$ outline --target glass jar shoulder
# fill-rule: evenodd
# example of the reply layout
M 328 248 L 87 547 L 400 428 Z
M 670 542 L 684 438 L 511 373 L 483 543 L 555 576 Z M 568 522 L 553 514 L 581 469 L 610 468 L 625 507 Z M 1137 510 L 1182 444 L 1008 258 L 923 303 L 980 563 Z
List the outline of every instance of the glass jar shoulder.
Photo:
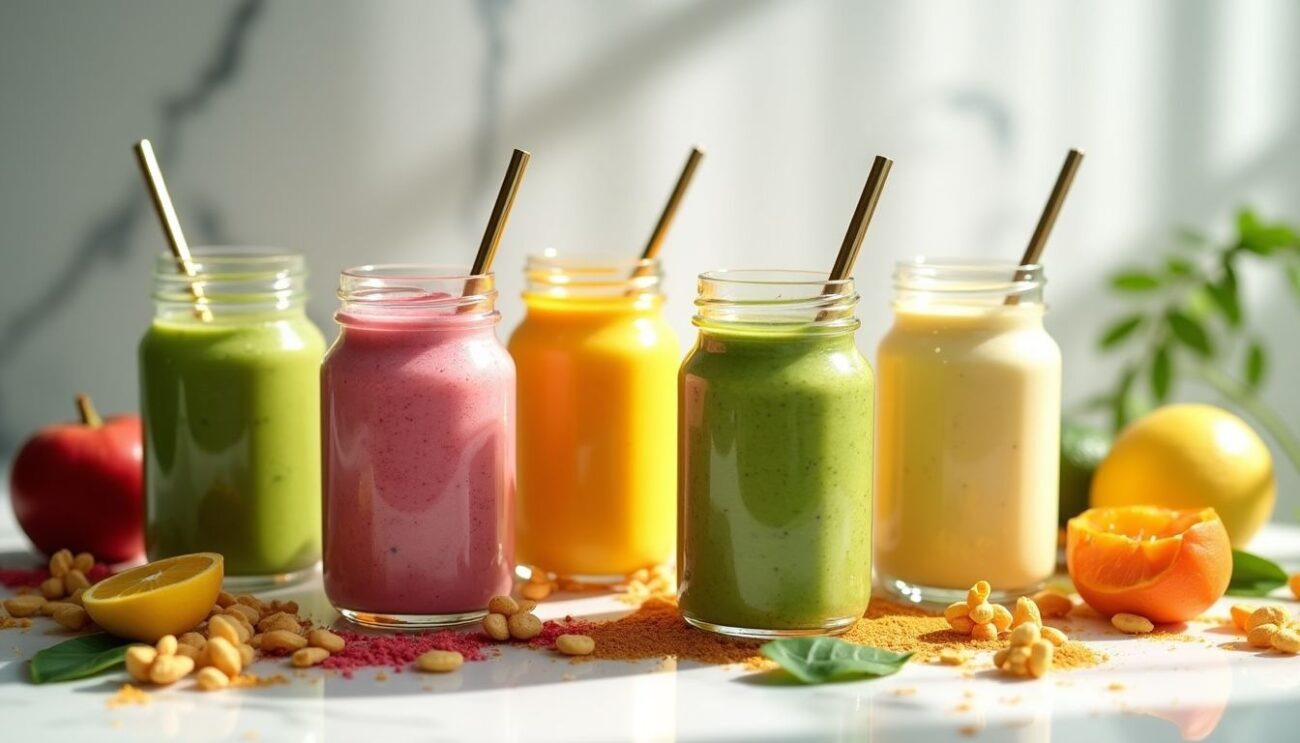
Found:
M 442 378 L 511 381 L 515 374 L 515 363 L 491 327 L 468 330 L 400 331 L 344 327 L 325 355 L 323 366 L 327 373 L 363 376 L 380 381 L 385 378 L 396 380 L 417 378 L 430 379 Z
M 682 363 L 681 375 L 699 378 L 713 386 L 736 388 L 790 389 L 871 388 L 874 376 L 871 366 L 859 349 L 852 334 L 802 337 L 732 337 L 702 332 L 696 344 Z
M 155 318 L 140 341 L 139 352 L 142 359 L 196 359 L 255 365 L 300 361 L 318 364 L 326 348 L 323 334 L 305 314 L 279 315 L 235 321 L 220 319 L 209 322 Z
M 642 359 L 670 359 L 675 366 L 680 359 L 682 349 L 679 337 L 664 317 L 660 305 L 636 308 L 630 303 L 614 303 L 601 307 L 590 307 L 571 311 L 553 306 L 541 306 L 529 301 L 528 312 L 512 333 L 507 347 L 516 359 L 527 358 L 533 354 L 558 355 L 593 355 L 631 357 Z
M 1026 365 L 1061 365 L 1061 356 L 1059 346 L 1043 324 L 1041 313 L 1019 317 L 1015 316 L 984 318 L 954 317 L 940 314 L 920 315 L 913 313 L 897 313 L 894 324 L 880 342 L 877 358 L 882 363 L 889 358 L 905 358 L 945 364 L 999 362 Z

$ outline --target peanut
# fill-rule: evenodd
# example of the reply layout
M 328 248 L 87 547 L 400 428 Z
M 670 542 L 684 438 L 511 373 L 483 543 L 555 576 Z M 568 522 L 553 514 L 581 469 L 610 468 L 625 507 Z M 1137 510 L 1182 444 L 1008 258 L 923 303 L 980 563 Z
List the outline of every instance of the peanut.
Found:
M 1009 629 L 1013 619 L 1011 612 L 1005 607 L 999 604 L 993 605 L 994 614 L 992 622 L 999 633 Z
M 518 605 L 514 599 L 509 596 L 501 595 L 491 597 L 487 605 L 487 612 L 500 614 L 508 617 L 519 611 Z
M 84 574 L 91 570 L 95 564 L 95 558 L 90 552 L 80 552 L 72 559 L 72 568 L 78 570 Z
M 215 637 L 207 645 L 205 658 L 206 664 L 217 668 L 229 677 L 236 677 L 242 669 L 243 663 L 236 646 L 223 637 Z
M 236 646 L 241 658 L 242 665 L 246 667 L 250 666 L 254 662 L 256 655 L 255 649 L 249 645 L 245 644 L 241 644 Z
M 530 613 L 517 613 L 506 620 L 510 636 L 519 640 L 528 640 L 540 634 L 542 627 L 541 621 L 534 615 Z
M 242 603 L 237 603 L 225 608 L 225 615 L 232 615 L 239 614 L 251 625 L 260 619 L 260 612 L 255 608 Z
M 1068 615 L 1074 608 L 1073 602 L 1068 596 L 1055 590 L 1045 589 L 1034 594 L 1031 599 L 1039 609 L 1041 617 L 1063 617 Z
M 64 575 L 62 580 L 65 593 L 70 595 L 79 589 L 86 589 L 90 587 L 90 582 L 83 572 L 74 568 Z
M 247 606 L 255 610 L 260 616 L 266 609 L 265 604 L 258 598 L 250 594 L 242 594 L 235 597 L 236 603 L 242 605 Z
M 523 612 L 533 612 L 538 605 L 537 601 L 526 599 L 517 600 L 518 611 Z
M 1040 639 L 1032 644 L 1027 665 L 1028 673 L 1034 678 L 1040 678 L 1051 669 L 1054 652 L 1054 647 L 1050 641 Z
M 64 583 L 62 578 L 50 577 L 41 583 L 39 587 L 40 592 L 43 597 L 48 600 L 55 600 L 61 598 L 65 595 Z
M 1276 605 L 1260 606 L 1248 617 L 1246 629 L 1251 630 L 1258 626 L 1265 624 L 1273 624 L 1279 627 L 1285 626 L 1290 618 L 1289 612 L 1283 607 Z
M 291 600 L 282 602 L 277 600 L 278 601 L 272 601 L 271 608 L 274 611 L 281 611 L 291 615 L 297 615 L 299 611 L 299 606 L 296 601 Z
M 235 597 L 231 594 L 225 591 L 220 591 L 217 600 L 216 604 L 223 609 L 236 603 Z
M 48 567 L 51 577 L 60 578 L 73 568 L 74 564 L 74 558 L 70 550 L 62 549 L 54 553 L 50 558 Z
M 1111 617 L 1111 622 L 1114 627 L 1124 633 L 1129 634 L 1145 634 L 1154 631 L 1154 624 L 1146 618 L 1138 615 L 1127 613 L 1118 613 Z
M 1032 651 L 1028 646 L 1017 646 L 1009 649 L 1008 653 L 1005 660 L 1005 665 L 1003 669 L 1015 675 L 1026 675 L 1028 671 L 1028 662 Z
M 955 618 L 965 617 L 969 618 L 970 608 L 965 602 L 954 602 L 946 607 L 944 611 L 944 616 L 946 620 L 950 621 Z
M 204 658 L 203 651 L 190 645 L 178 644 L 175 654 L 187 657 L 194 661 L 196 667 L 201 666 L 200 660 Z
M 209 640 L 220 637 L 225 639 L 233 645 L 239 644 L 242 640 L 240 636 L 239 624 L 234 620 L 225 615 L 218 615 L 213 617 L 209 620 L 208 627 Z
M 991 586 L 987 581 L 979 580 L 969 589 L 967 597 L 967 604 L 969 609 L 973 609 L 980 604 L 986 602 L 991 592 Z
M 970 609 L 969 617 L 976 625 L 987 624 L 991 624 L 995 614 L 992 606 L 986 602 L 981 603 Z
M 1300 573 L 1291 576 L 1288 581 L 1288 586 L 1295 598 L 1300 600 Z
M 83 605 L 83 600 L 82 598 L 87 589 L 79 588 L 72 593 L 65 601 L 78 605 Z
M 970 637 L 974 640 L 993 640 L 997 639 L 998 632 L 995 626 L 991 623 L 978 623 L 973 625 Z
M 1056 628 L 1048 626 L 1044 626 L 1041 630 L 1041 636 L 1049 641 L 1055 646 L 1059 647 L 1064 645 L 1069 640 L 1064 632 Z
M 1011 646 L 1028 646 L 1033 644 L 1039 640 L 1041 635 L 1041 631 L 1038 625 L 1031 623 L 1026 623 L 1018 626 L 1011 633 L 1009 640 Z
M 1000 669 L 1004 666 L 1012 648 L 1008 647 L 1000 650 L 995 653 L 993 657 L 994 666 Z
M 483 619 L 483 628 L 486 634 L 491 638 L 499 642 L 509 640 L 510 634 L 507 617 L 501 614 L 494 613 L 490 613 Z
M 1255 608 L 1253 607 L 1241 604 L 1235 604 L 1230 608 L 1230 612 L 1233 625 L 1241 632 L 1248 632 L 1248 621 Z
M 346 644 L 342 637 L 326 629 L 315 629 L 308 636 L 309 645 L 315 647 L 323 649 L 330 653 L 337 653 L 344 649 Z
M 257 633 L 250 638 L 246 644 L 250 645 L 256 649 L 260 649 L 263 637 L 263 633 Z
M 1264 623 L 1256 626 L 1250 629 L 1247 635 L 1247 642 L 1250 646 L 1258 648 L 1271 648 L 1273 636 L 1280 630 L 1278 625 L 1270 623 Z
M 159 655 L 152 664 L 149 670 L 149 679 L 153 684 L 166 685 L 176 682 L 193 671 L 195 665 L 193 660 L 185 656 L 177 655 Z
M 200 670 L 196 676 L 196 684 L 198 688 L 204 691 L 213 691 L 225 688 L 230 685 L 230 679 L 225 673 L 214 667 L 207 667 Z
M 179 645 L 187 645 L 201 650 L 207 643 L 207 639 L 201 634 L 194 631 L 183 633 L 178 639 Z
M 325 649 L 317 647 L 305 647 L 294 652 L 291 657 L 291 662 L 294 667 L 304 668 L 314 666 L 322 662 L 330 656 L 330 653 Z
M 150 669 L 158 654 L 156 649 L 152 646 L 140 644 L 130 646 L 127 650 L 125 656 L 125 664 L 130 677 L 139 682 L 148 682 Z
M 968 617 L 957 617 L 949 620 L 950 626 L 956 631 L 962 634 L 970 635 L 974 628 L 974 622 Z
M 952 648 L 943 648 L 940 652 L 939 659 L 942 664 L 958 666 L 962 665 L 967 662 L 968 656 L 965 652 Z
M 545 599 L 552 593 L 552 586 L 548 583 L 539 583 L 529 582 L 520 587 L 520 593 L 524 598 L 536 601 L 540 601 Z
M 1031 599 L 1024 597 L 1017 598 L 1017 601 L 1010 627 L 1014 629 L 1019 626 L 1028 622 L 1042 627 L 1042 618 L 1038 606 Z
M 1293 626 L 1289 626 L 1280 629 L 1271 637 L 1271 644 L 1274 649 L 1281 652 L 1294 655 L 1300 652 L 1300 631 Z
M 62 601 L 48 601 L 42 605 L 39 611 L 42 615 L 53 617 L 56 612 L 66 607 L 77 606 L 73 603 Z
M 175 654 L 178 642 L 174 635 L 165 635 L 157 641 L 155 647 L 159 656 L 167 656 Z
M 416 665 L 419 670 L 426 672 L 443 673 L 455 671 L 460 668 L 463 663 L 463 657 L 460 652 L 450 651 L 431 650 L 419 656 L 416 660 Z
M 296 633 L 301 633 L 301 626 L 295 617 L 283 612 L 278 612 L 269 615 L 257 622 L 256 628 L 258 632 L 264 633 L 275 630 L 284 630 Z
M 556 638 L 556 647 L 562 654 L 575 656 L 582 655 L 590 655 L 595 650 L 595 643 L 594 639 L 585 635 L 571 634 L 563 634 Z
M 47 601 L 44 597 L 38 594 L 25 594 L 8 599 L 3 602 L 5 608 L 11 617 L 18 618 L 30 617 L 38 613 Z
M 262 651 L 296 651 L 307 646 L 307 639 L 295 633 L 283 630 L 274 630 L 263 634 L 261 645 Z
M 62 608 L 55 611 L 52 616 L 57 623 L 70 630 L 79 631 L 85 628 L 90 622 L 89 616 L 85 609 L 76 605 L 66 604 Z

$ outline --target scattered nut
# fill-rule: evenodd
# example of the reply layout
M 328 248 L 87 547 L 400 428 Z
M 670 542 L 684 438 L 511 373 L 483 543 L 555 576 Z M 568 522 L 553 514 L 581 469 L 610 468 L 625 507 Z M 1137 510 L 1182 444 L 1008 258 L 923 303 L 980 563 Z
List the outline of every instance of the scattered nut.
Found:
M 963 651 L 953 648 L 946 647 L 941 649 L 939 656 L 940 664 L 959 666 L 967 662 L 969 655 Z
M 231 594 L 225 591 L 220 591 L 217 600 L 217 605 L 223 609 L 236 603 L 235 597 Z
M 1038 625 L 1031 623 L 1026 623 L 1018 626 L 1011 632 L 1009 641 L 1011 646 L 1026 646 L 1031 645 L 1040 639 L 1041 631 Z
M 992 622 L 999 633 L 1008 630 L 1013 620 L 1012 614 L 1006 607 L 999 604 L 993 604 L 994 613 Z
M 483 619 L 483 628 L 486 634 L 492 639 L 499 642 L 509 640 L 510 638 L 510 632 L 508 624 L 508 618 L 502 614 L 490 613 Z
M 225 639 L 232 645 L 238 644 L 242 641 L 237 621 L 232 619 L 225 615 L 218 615 L 211 618 L 208 623 L 208 628 L 209 640 L 220 637 Z
M 1300 573 L 1291 576 L 1288 582 L 1288 586 L 1296 599 L 1300 600 Z
M 72 562 L 72 568 L 84 574 L 90 571 L 95 566 L 95 558 L 90 552 L 81 552 L 76 555 Z
M 80 589 L 87 589 L 91 586 L 90 582 L 83 572 L 74 568 L 62 577 L 62 582 L 65 594 L 69 595 Z
M 295 633 L 283 630 L 274 630 L 263 634 L 261 645 L 262 651 L 283 651 L 292 652 L 307 647 L 307 639 Z
M 1280 629 L 1271 637 L 1271 644 L 1274 649 L 1281 652 L 1294 655 L 1300 652 L 1300 632 L 1293 626 L 1289 626 Z
M 1268 648 L 1272 647 L 1272 641 L 1273 637 L 1280 629 L 1278 625 L 1270 623 L 1264 623 L 1256 626 L 1250 629 L 1247 635 L 1247 642 L 1250 646 L 1258 648 Z
M 258 610 L 252 607 L 242 603 L 236 603 L 225 608 L 225 614 L 230 615 L 239 614 L 251 625 L 259 620 L 260 614 Z
M 1063 593 L 1050 589 L 1045 589 L 1034 594 L 1031 599 L 1038 608 L 1042 617 L 1065 617 L 1074 609 L 1073 601 Z
M 416 660 L 416 665 L 419 670 L 427 672 L 442 673 L 452 672 L 460 668 L 463 663 L 463 657 L 461 653 L 452 651 L 431 650 L 419 656 Z
M 501 595 L 494 596 L 488 601 L 487 608 L 487 612 L 503 615 L 508 617 L 519 611 L 519 607 L 515 600 L 509 596 Z
M 291 657 L 291 662 L 294 667 L 304 668 L 314 666 L 322 662 L 330 656 L 329 651 L 319 647 L 305 647 L 294 652 Z
M 1032 678 L 1040 678 L 1051 669 L 1054 652 L 1054 647 L 1049 640 L 1039 639 L 1030 646 L 1030 653 L 1027 664 L 1027 669 Z
M 1118 613 L 1111 617 L 1111 622 L 1114 627 L 1124 633 L 1129 634 L 1145 634 L 1154 631 L 1154 624 L 1148 619 L 1138 615 L 1127 613 Z
M 520 589 L 520 593 L 524 598 L 536 601 L 540 601 L 545 599 L 552 593 L 552 586 L 548 583 L 542 583 L 526 582 Z
M 158 654 L 154 647 L 147 645 L 140 644 L 128 647 L 125 656 L 125 664 L 130 677 L 139 682 L 148 682 L 150 678 L 150 669 Z
M 510 636 L 519 640 L 528 640 L 538 635 L 542 630 L 542 623 L 536 616 L 530 613 L 517 613 L 507 618 L 507 624 Z
M 60 601 L 48 601 L 40 607 L 39 613 L 46 616 L 53 617 L 56 611 L 71 606 L 76 606 L 70 602 Z
M 1268 605 L 1256 608 L 1248 618 L 1246 626 L 1247 631 L 1252 630 L 1256 627 L 1265 624 L 1273 624 L 1279 627 L 1285 626 L 1289 621 L 1290 617 L 1289 613 L 1284 607 L 1277 605 Z
M 1014 629 L 1019 626 L 1028 622 L 1042 627 L 1042 619 L 1038 605 L 1028 598 L 1020 596 L 1017 600 L 1010 627 Z
M 204 659 L 207 664 L 220 670 L 229 677 L 233 678 L 239 674 L 242 669 L 243 663 L 236 646 L 224 637 L 215 637 L 206 646 Z
M 952 629 L 960 633 L 970 635 L 974 627 L 974 622 L 967 617 L 958 617 L 948 621 Z
M 49 562 L 49 570 L 51 577 L 60 578 L 74 567 L 74 558 L 70 550 L 62 549 L 52 555 Z
M 271 614 L 257 622 L 256 627 L 257 631 L 261 633 L 276 630 L 283 630 L 297 633 L 301 633 L 301 627 L 298 621 L 295 617 L 283 612 L 277 612 Z
M 556 638 L 556 647 L 561 653 L 572 656 L 589 655 L 595 650 L 595 643 L 594 639 L 586 635 L 570 634 L 563 634 Z
M 1064 632 L 1056 628 L 1048 626 L 1041 627 L 1041 637 L 1047 640 L 1057 647 L 1063 646 L 1069 639 Z
M 251 665 L 255 661 L 256 652 L 254 648 L 246 644 L 241 644 L 236 647 L 240 655 L 242 664 L 245 668 Z
M 310 632 L 308 636 L 308 642 L 310 646 L 323 649 L 330 653 L 336 653 L 341 651 L 345 648 L 346 644 L 342 637 L 326 629 L 317 629 Z
M 43 597 L 48 600 L 55 600 L 66 596 L 63 580 L 62 578 L 50 577 L 41 583 L 39 587 L 40 592 Z
M 214 667 L 205 667 L 200 670 L 196 676 L 196 684 L 198 688 L 204 691 L 213 691 L 225 688 L 230 685 L 230 679 L 225 673 Z
M 1233 625 L 1241 632 L 1246 632 L 1249 630 L 1248 623 L 1250 617 L 1254 610 L 1254 607 L 1241 604 L 1235 604 L 1230 609 L 1230 613 Z
M 175 636 L 171 635 L 165 635 L 157 641 L 155 647 L 159 656 L 175 655 L 178 642 Z
M 175 654 L 187 657 L 194 661 L 196 667 L 203 665 L 200 661 L 204 658 L 203 651 L 190 645 L 178 644 Z
M 998 631 L 992 623 L 977 623 L 973 625 L 971 633 L 971 638 L 978 641 L 997 640 Z
M 160 685 L 166 685 L 176 682 L 193 671 L 195 665 L 193 660 L 185 656 L 160 654 L 151 665 L 149 671 L 149 682 Z
M 207 639 L 201 634 L 194 631 L 183 633 L 178 639 L 179 645 L 187 645 L 201 650 L 207 643 Z
M 83 607 L 66 603 L 63 607 L 55 611 L 52 616 L 57 623 L 70 630 L 79 631 L 85 628 L 90 622 L 89 615 Z

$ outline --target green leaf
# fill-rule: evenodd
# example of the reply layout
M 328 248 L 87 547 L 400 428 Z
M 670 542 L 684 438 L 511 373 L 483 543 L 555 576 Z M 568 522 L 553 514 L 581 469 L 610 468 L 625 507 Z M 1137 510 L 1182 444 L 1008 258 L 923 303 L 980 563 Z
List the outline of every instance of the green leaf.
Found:
M 1168 345 L 1161 345 L 1154 354 L 1150 368 L 1150 383 L 1152 394 L 1158 404 L 1167 401 L 1172 383 L 1173 369 L 1171 354 Z
M 126 649 L 130 642 L 105 633 L 98 633 L 68 640 L 39 651 L 30 660 L 29 669 L 31 681 L 37 684 L 72 680 L 91 676 L 112 668 L 124 662 Z
M 1128 422 L 1137 406 L 1133 389 L 1136 381 L 1138 371 L 1136 367 L 1129 365 L 1122 373 L 1115 394 L 1112 399 L 1112 428 L 1114 433 L 1118 433 Z
M 1175 256 L 1171 256 L 1165 259 L 1165 272 L 1168 276 L 1176 278 L 1184 278 L 1192 275 L 1195 271 L 1195 267 L 1193 263 L 1183 258 Z
M 1130 270 L 1116 274 L 1110 278 L 1112 287 L 1120 291 L 1133 293 L 1153 291 L 1161 287 L 1161 280 L 1155 275 L 1148 272 L 1137 270 Z
M 1296 233 L 1288 226 L 1280 223 L 1266 224 L 1260 222 L 1253 212 L 1244 209 L 1238 216 L 1239 248 L 1263 256 L 1271 255 L 1277 250 L 1295 245 L 1297 241 Z
M 1239 289 L 1237 276 L 1233 266 L 1225 256 L 1223 263 L 1223 274 L 1218 282 L 1206 282 L 1205 289 L 1217 308 L 1231 326 L 1240 327 L 1242 319 L 1242 311 L 1239 296 Z
M 1247 351 L 1245 365 L 1245 378 L 1248 385 L 1253 389 L 1258 389 L 1264 377 L 1267 367 L 1266 350 L 1259 341 L 1253 341 Z
M 1208 245 L 1209 241 L 1208 236 L 1203 232 L 1194 228 L 1188 227 L 1180 227 L 1175 229 L 1175 236 L 1178 241 L 1186 247 L 1195 248 L 1200 248 Z
M 1101 349 L 1109 349 L 1118 345 L 1131 336 L 1142 324 L 1144 320 L 1143 315 L 1136 314 L 1118 320 L 1108 327 L 1101 338 L 1100 345 Z
M 1209 357 L 1213 355 L 1213 350 L 1209 336 L 1201 323 L 1186 313 L 1179 310 L 1172 310 L 1166 315 L 1169 326 L 1175 338 L 1188 347 L 1203 357 Z
M 1273 590 L 1286 584 L 1288 577 L 1285 571 L 1277 564 L 1260 556 L 1239 550 L 1233 550 L 1233 570 L 1227 594 L 1237 596 L 1265 596 Z
M 1294 293 L 1300 298 L 1300 263 L 1292 262 L 1286 266 L 1286 272 L 1288 280 Z
M 898 672 L 914 653 L 899 653 L 851 643 L 832 637 L 794 637 L 771 641 L 760 647 L 760 652 L 804 683 L 817 684 L 853 678 L 887 676 Z

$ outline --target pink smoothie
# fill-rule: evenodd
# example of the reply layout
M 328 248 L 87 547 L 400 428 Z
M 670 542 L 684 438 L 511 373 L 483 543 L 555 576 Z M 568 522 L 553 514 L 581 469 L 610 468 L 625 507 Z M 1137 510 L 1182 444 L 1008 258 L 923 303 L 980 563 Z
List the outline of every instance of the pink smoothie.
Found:
M 325 590 L 331 602 L 340 609 L 380 615 L 453 615 L 481 611 L 491 596 L 510 593 L 514 554 L 515 440 L 515 372 L 513 362 L 495 335 L 496 316 L 450 314 L 443 310 L 375 310 L 339 312 L 340 336 L 326 356 L 322 370 L 322 419 L 324 452 L 323 557 Z

